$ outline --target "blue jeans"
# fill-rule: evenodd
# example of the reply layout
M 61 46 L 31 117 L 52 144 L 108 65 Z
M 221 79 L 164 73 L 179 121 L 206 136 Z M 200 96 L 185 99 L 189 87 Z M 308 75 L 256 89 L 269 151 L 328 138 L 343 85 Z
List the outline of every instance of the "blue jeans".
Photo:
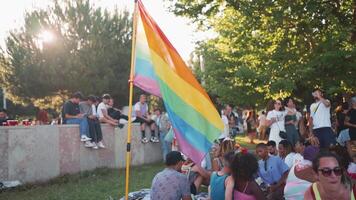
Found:
M 88 137 L 89 137 L 89 127 L 88 122 L 86 118 L 72 118 L 70 119 L 66 119 L 66 124 L 79 124 L 80 128 L 80 137 L 82 137 L 84 135 Z
M 163 158 L 164 162 L 166 160 L 166 156 L 171 150 L 172 143 L 171 145 L 171 143 L 164 140 L 164 139 L 167 134 L 168 133 L 162 133 L 161 131 L 160 135 L 161 149 L 162 147 Z

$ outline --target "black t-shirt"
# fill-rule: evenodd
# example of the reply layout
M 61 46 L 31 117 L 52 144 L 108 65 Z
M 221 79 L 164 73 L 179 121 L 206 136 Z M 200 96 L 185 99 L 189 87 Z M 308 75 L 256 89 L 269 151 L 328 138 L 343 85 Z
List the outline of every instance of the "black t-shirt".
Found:
M 80 114 L 79 104 L 76 104 L 70 101 L 67 101 L 63 106 L 63 117 L 64 119 L 66 114 L 74 116 Z
M 339 125 L 337 129 L 338 134 L 343 130 L 348 128 L 344 125 L 344 124 L 346 116 L 347 115 L 341 112 L 337 112 L 339 113 L 336 113 L 336 117 Z
M 349 123 L 356 125 L 356 109 L 352 108 L 353 109 L 350 109 L 347 115 L 348 115 L 349 119 Z M 350 136 L 352 134 L 356 134 L 356 128 L 352 127 L 349 127 L 349 132 Z

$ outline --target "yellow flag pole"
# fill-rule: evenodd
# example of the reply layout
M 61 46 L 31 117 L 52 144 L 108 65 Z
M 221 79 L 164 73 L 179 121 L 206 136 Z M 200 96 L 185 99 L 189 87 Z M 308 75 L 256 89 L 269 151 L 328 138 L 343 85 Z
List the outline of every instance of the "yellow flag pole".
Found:
M 132 41 L 131 62 L 131 66 L 129 84 L 129 101 L 128 122 L 128 131 L 127 138 L 126 159 L 126 167 L 125 188 L 125 200 L 128 200 L 129 186 L 130 165 L 131 157 L 131 136 L 132 126 L 131 128 L 132 122 L 132 111 L 133 91 L 133 80 L 134 76 L 135 58 L 136 35 L 137 29 L 137 19 L 138 15 L 137 13 L 138 7 L 137 0 L 135 0 L 134 14 L 133 17 L 133 28 Z

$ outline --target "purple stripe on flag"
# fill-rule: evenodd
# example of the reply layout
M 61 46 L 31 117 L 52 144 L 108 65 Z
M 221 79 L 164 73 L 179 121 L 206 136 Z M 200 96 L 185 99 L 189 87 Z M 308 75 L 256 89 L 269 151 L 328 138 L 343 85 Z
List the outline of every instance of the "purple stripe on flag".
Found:
M 177 129 L 173 129 L 175 134 L 175 136 L 177 140 L 179 145 L 179 149 L 186 155 L 189 155 L 189 158 L 195 163 L 201 163 L 201 162 L 205 156 L 205 153 L 202 152 L 192 146 L 183 138 L 181 134 Z
M 134 85 L 138 87 L 147 92 L 159 97 L 161 97 L 160 90 L 158 85 L 156 81 L 151 79 L 150 78 L 139 75 L 136 75 L 134 78 Z

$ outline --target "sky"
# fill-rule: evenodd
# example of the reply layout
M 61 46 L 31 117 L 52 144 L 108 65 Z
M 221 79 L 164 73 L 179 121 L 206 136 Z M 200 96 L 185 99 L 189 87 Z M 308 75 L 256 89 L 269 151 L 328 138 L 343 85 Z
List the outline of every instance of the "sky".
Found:
M 162 0 L 142 0 L 143 3 L 148 11 L 183 58 L 183 59 L 187 61 L 191 52 L 194 50 L 194 45 L 196 41 L 204 37 L 205 34 L 200 32 L 196 32 L 195 26 L 189 23 L 189 19 L 176 16 L 172 13 L 168 11 L 167 4 Z M 11 29 L 17 28 L 23 25 L 23 20 L 25 11 L 30 11 L 37 8 L 46 8 L 51 2 L 51 0 L 0 0 L 1 5 L 0 10 L 0 43 L 1 47 L 5 47 L 4 39 L 5 39 Z M 115 8 L 122 9 L 126 8 L 133 12 L 134 0 L 91 0 L 94 5 L 106 8 L 110 10 Z

